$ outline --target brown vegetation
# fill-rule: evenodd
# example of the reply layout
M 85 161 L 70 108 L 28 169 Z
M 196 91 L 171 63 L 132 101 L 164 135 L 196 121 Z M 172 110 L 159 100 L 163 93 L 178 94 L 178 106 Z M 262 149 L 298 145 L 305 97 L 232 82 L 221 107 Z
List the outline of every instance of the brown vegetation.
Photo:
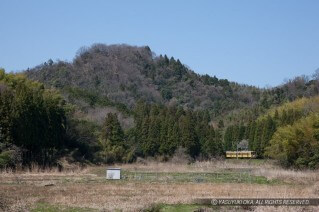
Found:
M 231 182 L 227 183 L 221 183 L 169 182 L 171 183 L 140 181 L 108 181 L 104 179 L 105 167 L 88 167 L 84 169 L 65 171 L 61 173 L 56 170 L 25 172 L 18 173 L 10 172 L 1 173 L 0 178 L 0 197 L 1 209 L 6 211 L 10 210 L 14 211 L 18 209 L 27 210 L 33 207 L 37 202 L 45 202 L 54 205 L 62 205 L 76 207 L 91 208 L 100 210 L 113 211 L 117 209 L 125 211 L 136 211 L 147 208 L 156 203 L 174 204 L 181 203 L 191 204 L 197 198 L 220 198 L 224 197 L 269 198 L 311 198 L 318 197 L 319 191 L 319 176 L 318 172 L 301 172 L 290 170 L 284 170 L 279 168 L 270 162 L 258 162 L 239 160 L 224 161 L 197 162 L 189 165 L 185 164 L 163 163 L 149 161 L 139 164 L 133 164 L 119 165 L 124 171 L 139 172 L 171 172 L 180 173 L 197 172 L 202 173 L 227 171 L 231 171 L 235 172 L 239 170 L 251 171 L 254 175 L 262 175 L 274 179 L 281 179 L 283 183 L 275 184 L 260 184 L 238 183 Z M 252 209 L 258 211 L 273 211 L 274 207 L 257 207 Z M 275 210 L 287 211 L 290 209 L 282 206 Z M 313 208 L 303 208 L 306 210 L 313 210 Z

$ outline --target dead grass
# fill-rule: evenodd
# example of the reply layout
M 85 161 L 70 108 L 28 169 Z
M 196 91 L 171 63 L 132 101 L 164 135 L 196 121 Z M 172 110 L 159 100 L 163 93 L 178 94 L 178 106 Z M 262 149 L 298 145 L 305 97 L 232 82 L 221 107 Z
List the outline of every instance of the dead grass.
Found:
M 44 172 L 0 173 L 0 196 L 6 211 L 30 210 L 37 202 L 45 202 L 54 205 L 61 205 L 73 207 L 90 208 L 99 210 L 112 211 L 119 209 L 125 211 L 137 211 L 157 203 L 174 204 L 182 203 L 187 204 L 193 203 L 194 199 L 199 198 L 293 198 L 313 198 L 318 197 L 319 193 L 318 173 L 309 171 L 305 172 L 301 172 L 280 169 L 271 163 L 250 162 L 240 161 L 223 161 L 197 162 L 190 165 L 184 164 L 158 163 L 153 161 L 145 164 L 134 164 L 116 165 L 125 170 L 131 171 L 168 172 L 210 172 L 226 170 L 229 171 L 250 171 L 255 174 L 275 179 L 288 178 L 294 180 L 295 184 L 266 185 L 243 183 L 168 183 L 136 181 L 108 181 L 103 178 L 105 177 L 95 173 L 99 170 L 105 171 L 105 167 L 88 167 L 84 169 L 63 172 L 51 171 Z M 254 211 L 290 211 L 285 207 L 254 207 Z M 303 212 L 312 208 L 303 208 Z M 296 207 L 296 210 L 301 210 L 301 208 Z
M 271 169 L 256 169 L 252 172 L 256 175 L 260 176 L 264 176 L 268 179 L 276 179 L 283 180 L 287 182 L 298 184 L 306 184 L 310 182 L 319 182 L 319 171 L 303 170 L 304 171 L 292 170 L 287 170 L 278 168 L 275 168 Z
M 160 162 L 153 160 L 143 161 L 143 163 L 128 164 L 120 165 L 113 165 L 116 166 L 120 166 L 125 169 L 133 171 L 136 170 L 142 171 L 161 172 L 211 172 L 225 170 L 233 170 L 231 169 L 237 170 L 244 169 L 248 170 L 264 168 L 272 168 L 276 167 L 273 161 L 251 160 L 214 160 L 201 162 L 197 162 L 189 164 L 185 163 L 170 163 Z
M 182 183 L 176 184 L 164 184 L 154 183 L 150 184 L 144 183 L 127 183 L 129 184 L 109 183 L 101 184 L 99 183 L 87 185 L 70 183 L 70 184 L 57 185 L 50 187 L 37 187 L 29 185 L 18 186 L 8 185 L 1 185 L 0 195 L 12 199 L 18 197 L 19 202 L 23 201 L 27 204 L 31 205 L 36 202 L 46 202 L 55 205 L 65 205 L 73 207 L 84 207 L 112 211 L 116 209 L 120 209 L 126 211 L 133 211 L 148 207 L 152 204 L 157 203 L 175 204 L 180 203 L 192 203 L 194 199 L 201 198 L 244 197 L 249 198 L 253 197 L 260 198 L 317 197 L 309 188 L 302 187 L 278 186 L 254 185 L 240 184 L 186 184 Z

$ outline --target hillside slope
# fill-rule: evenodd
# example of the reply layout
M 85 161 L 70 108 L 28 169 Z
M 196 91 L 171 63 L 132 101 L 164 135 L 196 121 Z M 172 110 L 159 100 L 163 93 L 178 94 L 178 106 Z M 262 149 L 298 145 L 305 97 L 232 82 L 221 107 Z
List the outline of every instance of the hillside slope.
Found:
M 72 63 L 62 62 L 54 63 L 50 61 L 25 72 L 29 78 L 40 81 L 46 84 L 66 91 L 70 88 L 79 88 L 87 92 L 96 93 L 107 98 L 111 101 L 124 104 L 130 108 L 135 105 L 138 99 L 143 99 L 147 102 L 166 104 L 176 104 L 195 109 L 208 109 L 212 110 L 217 114 L 223 113 L 247 105 L 251 105 L 258 101 L 261 90 L 251 86 L 240 85 L 206 75 L 200 76 L 185 66 L 178 60 L 164 56 L 155 56 L 148 47 L 136 47 L 124 45 L 114 45 L 108 46 L 100 44 L 96 44 L 89 48 L 82 48 L 74 59 Z
M 112 45 L 96 44 L 88 48 L 81 48 L 72 62 L 50 61 L 24 72 L 28 78 L 42 82 L 47 86 L 60 89 L 68 101 L 87 110 L 95 106 L 110 107 L 126 112 L 132 109 L 139 99 L 152 103 L 182 106 L 186 108 L 198 110 L 208 110 L 212 117 L 229 123 L 241 121 L 246 122 L 257 117 L 269 108 L 299 98 L 317 95 L 319 90 L 318 76 L 311 79 L 304 76 L 295 78 L 278 87 L 267 89 L 262 89 L 251 86 L 239 84 L 207 75 L 200 75 L 191 70 L 177 59 L 169 58 L 165 55 L 156 56 L 149 47 L 139 47 L 124 45 Z

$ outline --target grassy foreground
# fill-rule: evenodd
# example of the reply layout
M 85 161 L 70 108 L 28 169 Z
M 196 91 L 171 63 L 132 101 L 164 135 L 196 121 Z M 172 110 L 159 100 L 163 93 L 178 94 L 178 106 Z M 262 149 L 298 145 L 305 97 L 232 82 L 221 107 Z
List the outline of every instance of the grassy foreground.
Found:
M 197 162 L 189 165 L 183 164 L 148 162 L 143 164 L 130 164 L 118 165 L 122 170 L 122 179 L 113 181 L 105 180 L 105 167 L 89 167 L 82 169 L 75 168 L 62 172 L 55 170 L 49 170 L 42 172 L 0 173 L 0 211 L 112 211 L 230 211 L 243 211 L 247 210 L 256 211 L 317 211 L 319 208 L 311 207 L 253 207 L 247 208 L 239 207 L 208 207 L 194 204 L 194 200 L 199 198 L 311 198 L 319 197 L 319 171 L 297 171 L 281 169 L 270 161 L 254 160 L 227 160 L 221 161 Z

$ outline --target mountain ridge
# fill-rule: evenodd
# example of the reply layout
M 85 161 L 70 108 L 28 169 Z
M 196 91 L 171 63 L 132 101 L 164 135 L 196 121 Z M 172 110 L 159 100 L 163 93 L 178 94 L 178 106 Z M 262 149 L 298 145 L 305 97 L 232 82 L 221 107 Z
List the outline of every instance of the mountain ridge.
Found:
M 138 47 L 124 44 L 120 45 L 113 45 L 95 44 L 90 47 L 84 47 L 80 48 L 72 62 L 66 62 L 62 61 L 54 62 L 51 60 L 24 72 L 30 79 L 39 81 L 50 87 L 54 87 L 61 90 L 66 98 L 70 99 L 70 89 L 77 89 L 92 94 L 90 98 L 99 98 L 105 99 L 113 104 L 120 104 L 122 108 L 132 109 L 140 99 L 150 103 L 170 105 L 178 105 L 186 108 L 198 110 L 209 110 L 213 117 L 220 117 L 237 111 L 241 112 L 244 109 L 258 108 L 255 110 L 260 110 L 260 108 L 268 108 L 274 105 L 278 105 L 286 101 L 291 101 L 297 98 L 313 96 L 318 94 L 319 84 L 317 79 L 306 79 L 306 77 L 298 77 L 289 81 L 282 85 L 269 89 L 231 82 L 226 79 L 218 79 L 216 76 L 202 75 L 196 73 L 185 65 L 178 59 L 161 55 L 157 56 L 148 46 Z
M 258 90 L 255 86 L 242 85 L 207 75 L 200 75 L 189 69 L 178 60 L 176 60 L 172 57 L 169 59 L 166 55 L 155 56 L 149 47 L 134 47 L 126 45 L 114 45 L 108 46 L 100 44 L 96 44 L 89 48 L 82 48 L 71 63 L 61 61 L 56 63 L 50 61 L 34 68 L 24 72 L 31 79 L 40 81 L 47 85 L 62 89 L 69 86 L 76 87 L 80 87 L 87 90 L 96 90 L 113 101 L 123 103 L 130 107 L 134 105 L 137 99 L 142 98 L 147 102 L 162 103 L 167 104 L 176 102 L 188 108 L 193 108 L 206 109 L 214 107 L 218 102 L 212 104 L 212 100 L 223 100 L 228 98 L 234 96 L 242 103 L 252 101 L 251 97 L 245 97 L 238 91 L 238 87 L 249 90 Z

